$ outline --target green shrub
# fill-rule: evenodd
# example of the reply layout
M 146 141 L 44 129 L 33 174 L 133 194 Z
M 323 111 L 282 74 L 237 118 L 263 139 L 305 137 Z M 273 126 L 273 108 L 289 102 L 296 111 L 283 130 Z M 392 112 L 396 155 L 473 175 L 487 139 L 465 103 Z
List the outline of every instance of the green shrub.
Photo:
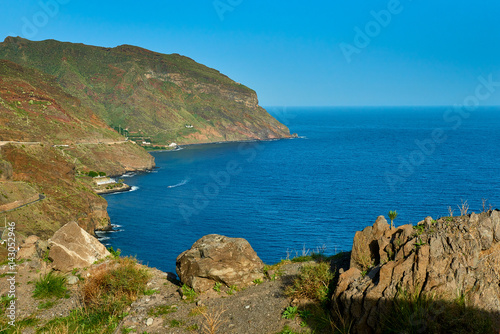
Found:
M 298 313 L 298 307 L 296 306 L 290 306 L 285 309 L 285 310 L 282 314 L 282 318 L 287 319 L 295 319 Z
M 109 246 L 111 247 L 108 247 L 107 249 L 111 254 L 111 256 L 115 258 L 119 258 L 121 253 L 121 250 L 120 249 L 114 250 L 113 247 Z
M 81 291 L 84 307 L 71 311 L 70 316 L 57 318 L 50 321 L 37 331 L 40 333 L 114 333 L 122 319 L 127 315 L 123 310 L 141 294 L 145 291 L 147 281 L 149 280 L 150 275 L 148 270 L 140 267 L 133 258 L 117 258 L 110 262 L 102 265 L 93 271 L 91 276 L 86 279 Z
M 99 173 L 98 173 L 94 171 L 90 171 L 86 174 L 91 177 L 95 177 L 99 176 Z
M 466 296 L 462 295 L 451 301 L 441 299 L 432 294 L 420 293 L 417 288 L 413 291 L 401 290 L 400 289 L 392 301 L 390 310 L 384 317 L 382 325 L 382 332 L 393 333 L 485 333 L 494 333 L 491 319 L 487 313 L 469 306 L 468 308 Z
M 291 286 L 287 287 L 286 294 L 294 298 L 308 298 L 323 303 L 328 302 L 330 293 L 330 284 L 334 277 L 334 274 L 330 271 L 330 267 L 329 263 L 324 262 L 316 264 L 305 265 L 300 269 L 300 273 Z
M 66 278 L 60 274 L 56 274 L 52 271 L 47 274 L 41 277 L 35 281 L 35 288 L 33 293 L 33 297 L 37 299 L 43 299 L 55 297 L 56 298 L 60 298 L 65 297 L 67 292 L 66 283 Z
M 187 298 L 185 299 L 191 302 L 194 302 L 198 295 L 195 291 L 193 291 L 195 290 L 184 284 L 181 288 L 182 290 L 182 295 Z

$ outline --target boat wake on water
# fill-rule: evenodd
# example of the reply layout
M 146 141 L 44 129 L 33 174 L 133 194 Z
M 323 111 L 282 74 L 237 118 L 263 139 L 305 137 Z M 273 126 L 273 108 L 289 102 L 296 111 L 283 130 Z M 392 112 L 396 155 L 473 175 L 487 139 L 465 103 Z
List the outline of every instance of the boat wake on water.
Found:
M 186 179 L 179 183 L 174 185 L 170 185 L 166 187 L 168 188 L 175 188 L 186 184 L 191 180 L 189 179 L 190 178 Z

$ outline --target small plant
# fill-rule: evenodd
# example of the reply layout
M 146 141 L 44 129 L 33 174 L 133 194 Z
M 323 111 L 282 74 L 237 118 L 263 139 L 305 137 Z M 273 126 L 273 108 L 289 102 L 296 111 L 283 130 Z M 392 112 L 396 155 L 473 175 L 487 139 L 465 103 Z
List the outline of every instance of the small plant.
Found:
M 154 294 L 159 293 L 159 292 L 156 288 L 154 289 L 148 289 L 144 291 L 144 295 L 150 296 Z
M 189 311 L 188 316 L 192 317 L 203 314 L 203 312 L 206 312 L 207 307 L 205 306 L 198 306 L 194 307 Z
M 454 213 L 454 211 L 451 206 L 448 206 L 449 216 L 449 217 L 453 217 Z
M 174 328 L 176 327 L 180 327 L 183 323 L 184 322 L 174 319 L 173 318 L 170 322 L 170 327 Z
M 368 271 L 366 270 L 365 270 L 361 272 L 361 276 L 364 277 L 367 275 Z
M 186 330 L 191 331 L 195 331 L 199 329 L 198 325 L 196 324 L 192 324 L 194 325 L 191 325 L 187 327 L 186 326 Z
M 469 206 L 467 199 L 466 201 L 461 200 L 461 205 L 458 205 L 458 207 L 460 211 L 461 216 L 464 216 L 468 214 Z
M 424 225 L 415 225 L 417 226 L 413 226 L 413 228 L 416 232 L 417 235 L 421 235 L 424 231 L 425 227 Z
M 492 206 L 491 204 L 488 204 L 488 200 L 483 198 L 482 201 L 482 212 L 487 212 L 491 211 L 493 207 Z
M 414 244 L 417 249 L 422 246 L 426 244 L 426 242 L 423 242 L 420 237 L 419 237 L 417 242 Z
M 220 282 L 216 282 L 214 285 L 213 289 L 217 292 L 218 292 L 222 291 L 220 289 L 222 285 L 222 283 Z
M 393 222 L 397 217 L 398 215 L 397 211 L 389 211 L 388 215 L 391 222 L 391 230 L 394 227 Z
M 172 306 L 168 305 L 161 305 L 151 309 L 148 311 L 148 315 L 157 317 L 163 315 L 169 314 L 172 313 L 177 312 L 177 307 Z
M 262 284 L 263 283 L 262 279 L 256 279 L 252 281 L 254 282 L 253 283 L 257 285 Z
M 228 288 L 230 289 L 226 292 L 228 295 L 233 295 L 235 291 L 236 292 L 239 291 L 238 287 L 236 285 L 232 285 Z
M 33 293 L 33 297 L 37 299 L 43 299 L 55 297 L 56 298 L 60 298 L 65 297 L 67 292 L 66 283 L 66 279 L 63 275 L 55 274 L 52 271 L 47 274 L 41 277 L 35 281 L 35 288 Z
M 220 326 L 226 322 L 226 321 L 221 319 L 223 314 L 226 310 L 221 308 L 222 309 L 215 310 L 212 312 L 208 312 L 206 311 L 202 312 L 202 316 L 203 316 L 205 320 L 203 324 L 202 329 L 204 334 L 217 334 L 220 327 Z
M 296 306 L 288 306 L 284 311 L 282 314 L 282 318 L 287 319 L 293 319 L 297 316 L 298 312 L 298 307 Z
M 118 249 L 115 251 L 111 246 L 107 248 L 113 258 L 119 258 L 121 253 L 121 251 L 122 250 Z
M 54 301 L 45 301 L 47 302 L 42 302 L 38 305 L 38 309 L 49 309 L 55 305 L 57 303 Z
M 309 310 L 302 310 L 300 311 L 299 312 L 299 316 L 303 319 L 305 320 L 306 319 L 310 318 L 312 314 Z
M 181 287 L 182 291 L 182 294 L 188 301 L 192 302 L 197 298 L 198 294 L 191 288 L 185 284 Z

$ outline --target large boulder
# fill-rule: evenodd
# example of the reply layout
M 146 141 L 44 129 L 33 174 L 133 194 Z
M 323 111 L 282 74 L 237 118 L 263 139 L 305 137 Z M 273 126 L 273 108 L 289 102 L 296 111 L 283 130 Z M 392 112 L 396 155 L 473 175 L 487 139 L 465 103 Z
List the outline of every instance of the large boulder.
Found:
M 80 268 L 87 267 L 96 261 L 104 258 L 110 254 L 106 247 L 95 238 L 80 227 L 74 221 L 65 225 L 57 231 L 49 241 L 49 259 L 53 261 L 54 269 L 65 272 L 70 271 L 74 268 Z
M 231 238 L 220 235 L 212 234 L 203 237 L 194 243 L 191 248 L 178 256 L 176 262 L 176 270 L 181 282 L 191 287 L 198 292 L 209 290 L 214 286 L 215 282 L 219 282 L 229 286 L 235 285 L 238 287 L 243 287 L 249 285 L 252 281 L 263 278 L 263 268 L 264 264 L 250 245 L 245 239 L 239 238 Z
M 500 329 L 500 278 L 500 211 L 492 211 L 468 216 L 440 218 L 436 221 L 429 217 L 417 226 L 406 225 L 395 229 L 386 229 L 385 224 L 380 224 L 384 233 L 374 226 L 356 234 L 351 260 L 351 269 L 341 274 L 333 298 L 334 304 L 344 317 L 354 320 L 352 333 L 380 333 L 382 323 L 391 317 L 387 313 L 392 301 L 399 291 L 405 291 L 415 295 L 428 295 L 446 302 L 452 302 L 462 294 L 474 308 L 487 312 L 491 315 L 496 331 Z M 361 269 L 359 260 L 361 255 L 373 262 Z M 421 331 L 426 332 L 426 323 L 422 323 Z

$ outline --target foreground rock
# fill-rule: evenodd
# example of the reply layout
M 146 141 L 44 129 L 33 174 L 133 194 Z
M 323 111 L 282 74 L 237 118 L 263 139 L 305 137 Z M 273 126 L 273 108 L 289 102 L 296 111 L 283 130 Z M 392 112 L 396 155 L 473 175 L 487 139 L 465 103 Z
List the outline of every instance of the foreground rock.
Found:
M 106 247 L 95 238 L 80 227 L 74 221 L 65 225 L 55 233 L 53 237 L 49 241 L 49 258 L 53 263 L 54 269 L 65 272 L 73 270 L 73 268 L 80 268 L 87 267 L 96 261 L 104 258 L 110 254 Z
M 182 282 L 197 291 L 205 291 L 213 288 L 215 282 L 219 282 L 229 286 L 235 285 L 240 288 L 251 284 L 254 280 L 263 278 L 263 263 L 250 245 L 245 239 L 239 238 L 231 238 L 219 235 L 212 234 L 203 237 L 193 244 L 190 250 L 185 251 L 177 257 L 176 264 L 176 270 L 179 277 Z
M 476 215 L 442 218 L 436 221 L 429 217 L 415 226 L 407 225 L 391 229 L 385 220 L 380 217 L 374 225 L 356 234 L 351 255 L 351 268 L 341 275 L 333 298 L 344 316 L 354 320 L 354 332 L 361 333 L 380 332 L 380 325 L 387 317 L 388 302 L 395 297 L 399 289 L 416 295 L 427 294 L 445 301 L 453 301 L 462 296 L 475 308 L 491 315 L 495 328 L 500 328 L 500 248 L 500 211 L 491 211 Z M 421 326 L 425 332 L 425 322 Z

